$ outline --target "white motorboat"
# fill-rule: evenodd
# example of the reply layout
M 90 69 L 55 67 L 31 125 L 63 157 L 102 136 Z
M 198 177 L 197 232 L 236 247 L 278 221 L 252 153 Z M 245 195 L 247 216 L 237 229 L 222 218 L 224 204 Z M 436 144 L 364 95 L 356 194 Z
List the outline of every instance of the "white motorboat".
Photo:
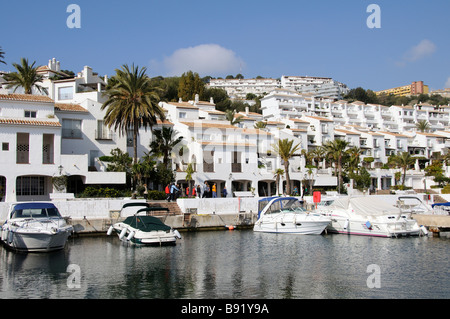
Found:
M 374 196 L 352 197 L 339 198 L 333 201 L 330 205 L 320 207 L 317 211 L 331 219 L 331 223 L 327 228 L 328 232 L 340 233 L 351 235 L 360 235 L 384 237 L 393 237 L 419 235 L 426 231 L 420 227 L 415 220 L 411 218 L 411 212 L 404 212 L 401 207 L 397 207 Z
M 297 197 L 270 197 L 259 200 L 258 217 L 253 230 L 257 232 L 285 233 L 296 234 L 321 234 L 325 229 L 331 220 L 330 218 L 305 210 L 299 201 Z
M 6 220 L 1 229 L 1 241 L 8 247 L 18 251 L 33 252 L 47 252 L 64 248 L 69 237 L 73 231 L 73 227 L 67 224 L 66 220 L 62 217 L 54 204 L 41 202 L 31 202 L 29 203 L 22 203 L 12 204 Z
M 151 207 L 146 203 L 127 203 L 122 208 L 121 212 L 132 209 L 136 212 L 131 216 L 126 217 L 123 221 L 111 225 L 106 234 L 110 235 L 114 232 L 116 232 L 120 240 L 128 243 L 139 245 L 153 245 L 176 244 L 177 239 L 181 239 L 180 233 L 162 222 L 159 218 L 147 215 L 157 211 L 168 211 L 168 208 L 156 207 Z

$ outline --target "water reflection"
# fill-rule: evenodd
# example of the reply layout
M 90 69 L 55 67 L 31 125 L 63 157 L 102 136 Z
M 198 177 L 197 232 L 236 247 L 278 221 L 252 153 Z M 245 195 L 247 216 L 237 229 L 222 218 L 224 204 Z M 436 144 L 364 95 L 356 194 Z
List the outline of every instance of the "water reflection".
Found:
M 183 233 L 183 238 L 176 246 L 160 247 L 136 247 L 123 244 L 115 237 L 78 238 L 70 240 L 66 250 L 47 254 L 19 254 L 0 248 L 0 298 L 213 298 L 256 298 L 260 299 L 279 298 L 446 298 L 450 296 L 448 240 L 435 238 L 416 238 L 392 239 L 337 235 L 313 236 L 255 233 L 251 231 L 221 231 L 215 232 Z M 375 263 L 381 268 L 381 289 L 371 289 L 367 287 L 367 266 Z M 68 276 L 67 267 L 71 264 L 79 265 L 81 271 L 80 288 L 70 289 L 67 284 Z

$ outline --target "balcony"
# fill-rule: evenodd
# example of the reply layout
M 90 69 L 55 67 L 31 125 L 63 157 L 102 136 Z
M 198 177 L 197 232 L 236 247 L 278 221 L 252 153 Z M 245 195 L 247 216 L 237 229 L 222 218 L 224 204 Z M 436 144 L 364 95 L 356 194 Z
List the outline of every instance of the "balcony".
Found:
M 115 134 L 113 131 L 105 130 L 95 130 L 95 139 L 98 140 L 111 140 L 111 141 L 115 139 Z
M 203 172 L 208 172 L 213 173 L 214 171 L 214 163 L 208 163 L 204 162 L 203 165 Z

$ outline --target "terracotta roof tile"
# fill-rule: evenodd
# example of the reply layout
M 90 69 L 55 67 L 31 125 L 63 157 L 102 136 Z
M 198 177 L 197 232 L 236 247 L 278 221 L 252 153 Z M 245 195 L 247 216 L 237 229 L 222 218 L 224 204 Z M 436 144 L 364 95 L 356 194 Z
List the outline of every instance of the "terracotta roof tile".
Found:
M 0 100 L 4 100 L 23 101 L 40 102 L 53 103 L 54 101 L 50 98 L 47 96 L 40 95 L 22 94 L 0 94 Z
M 19 125 L 23 125 L 42 126 L 61 127 L 61 126 L 60 122 L 47 120 L 34 120 L 14 119 L 0 118 L 0 124 Z

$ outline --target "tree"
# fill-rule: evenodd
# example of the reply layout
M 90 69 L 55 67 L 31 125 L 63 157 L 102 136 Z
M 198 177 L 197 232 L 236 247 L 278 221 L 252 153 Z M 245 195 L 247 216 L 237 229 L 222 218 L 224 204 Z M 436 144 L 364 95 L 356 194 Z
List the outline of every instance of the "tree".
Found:
M 342 183 L 342 158 L 344 157 L 346 149 L 349 145 L 350 143 L 344 140 L 340 139 L 336 139 L 336 140 L 326 142 L 324 146 L 327 152 L 327 157 L 333 159 L 334 162 L 338 172 L 338 192 L 340 192 L 340 190 Z
M 230 124 L 233 125 L 237 124 L 241 122 L 243 117 L 242 115 L 236 116 L 236 111 L 234 110 L 227 110 L 225 116 L 228 121 L 230 121 Z
M 191 71 L 182 74 L 179 82 L 178 91 L 178 97 L 185 101 L 194 100 L 196 94 L 203 97 L 204 91 L 204 87 L 205 87 L 204 83 L 200 77 L 198 73 L 194 73 Z
M 134 163 L 138 163 L 137 152 L 137 137 L 139 133 L 139 128 L 144 127 L 146 130 L 148 126 L 151 129 L 157 122 L 157 116 L 162 120 L 165 120 L 164 110 L 158 106 L 159 96 L 155 87 L 153 87 L 149 78 L 146 74 L 146 67 L 141 69 L 133 64 L 131 69 L 125 64 L 120 70 L 116 68 L 116 75 L 112 77 L 105 93 L 108 98 L 101 108 L 102 110 L 106 109 L 106 113 L 104 119 L 105 123 L 109 128 L 113 127 L 124 135 L 130 129 L 133 133 Z
M 37 73 L 37 67 L 35 67 L 35 61 L 30 65 L 27 59 L 21 57 L 21 64 L 13 63 L 13 65 L 17 72 L 9 73 L 4 75 L 4 78 L 8 83 L 6 87 L 7 89 L 14 88 L 14 93 L 21 86 L 24 90 L 25 94 L 32 94 L 33 87 L 44 94 L 48 94 L 47 89 L 38 84 L 42 82 L 44 78 L 43 76 Z
M 431 127 L 429 122 L 425 120 L 419 120 L 416 124 L 416 129 L 420 132 L 428 132 Z
M 300 150 L 300 143 L 295 145 L 295 146 L 293 145 L 294 141 L 295 140 L 290 140 L 286 138 L 287 139 L 279 139 L 278 142 L 273 145 L 272 146 L 274 151 L 280 156 L 284 163 L 285 172 L 286 176 L 286 192 L 287 194 L 291 194 L 291 189 L 289 171 L 289 160 L 296 152 Z
M 189 163 L 186 169 L 186 179 L 188 183 L 189 190 L 188 197 L 192 197 L 191 196 L 193 192 L 192 191 L 191 181 L 193 180 L 193 176 L 192 176 L 195 172 L 194 168 L 193 167 L 192 163 Z
M 1 47 L 0 48 L 0 63 L 6 64 L 6 62 L 4 60 L 4 56 L 5 52 L 3 51 Z
M 406 176 L 407 169 L 412 165 L 414 164 L 415 160 L 409 153 L 410 152 L 400 152 L 402 153 L 390 157 L 390 159 L 397 167 L 401 168 L 403 172 L 402 184 L 403 188 L 405 186 Z
M 169 158 L 173 148 L 182 141 L 183 137 L 181 136 L 175 138 L 175 136 L 178 133 L 170 127 L 162 127 L 162 129 L 153 130 L 154 139 L 149 145 L 153 153 L 158 156 L 163 157 L 163 162 L 167 168 L 169 166 Z

